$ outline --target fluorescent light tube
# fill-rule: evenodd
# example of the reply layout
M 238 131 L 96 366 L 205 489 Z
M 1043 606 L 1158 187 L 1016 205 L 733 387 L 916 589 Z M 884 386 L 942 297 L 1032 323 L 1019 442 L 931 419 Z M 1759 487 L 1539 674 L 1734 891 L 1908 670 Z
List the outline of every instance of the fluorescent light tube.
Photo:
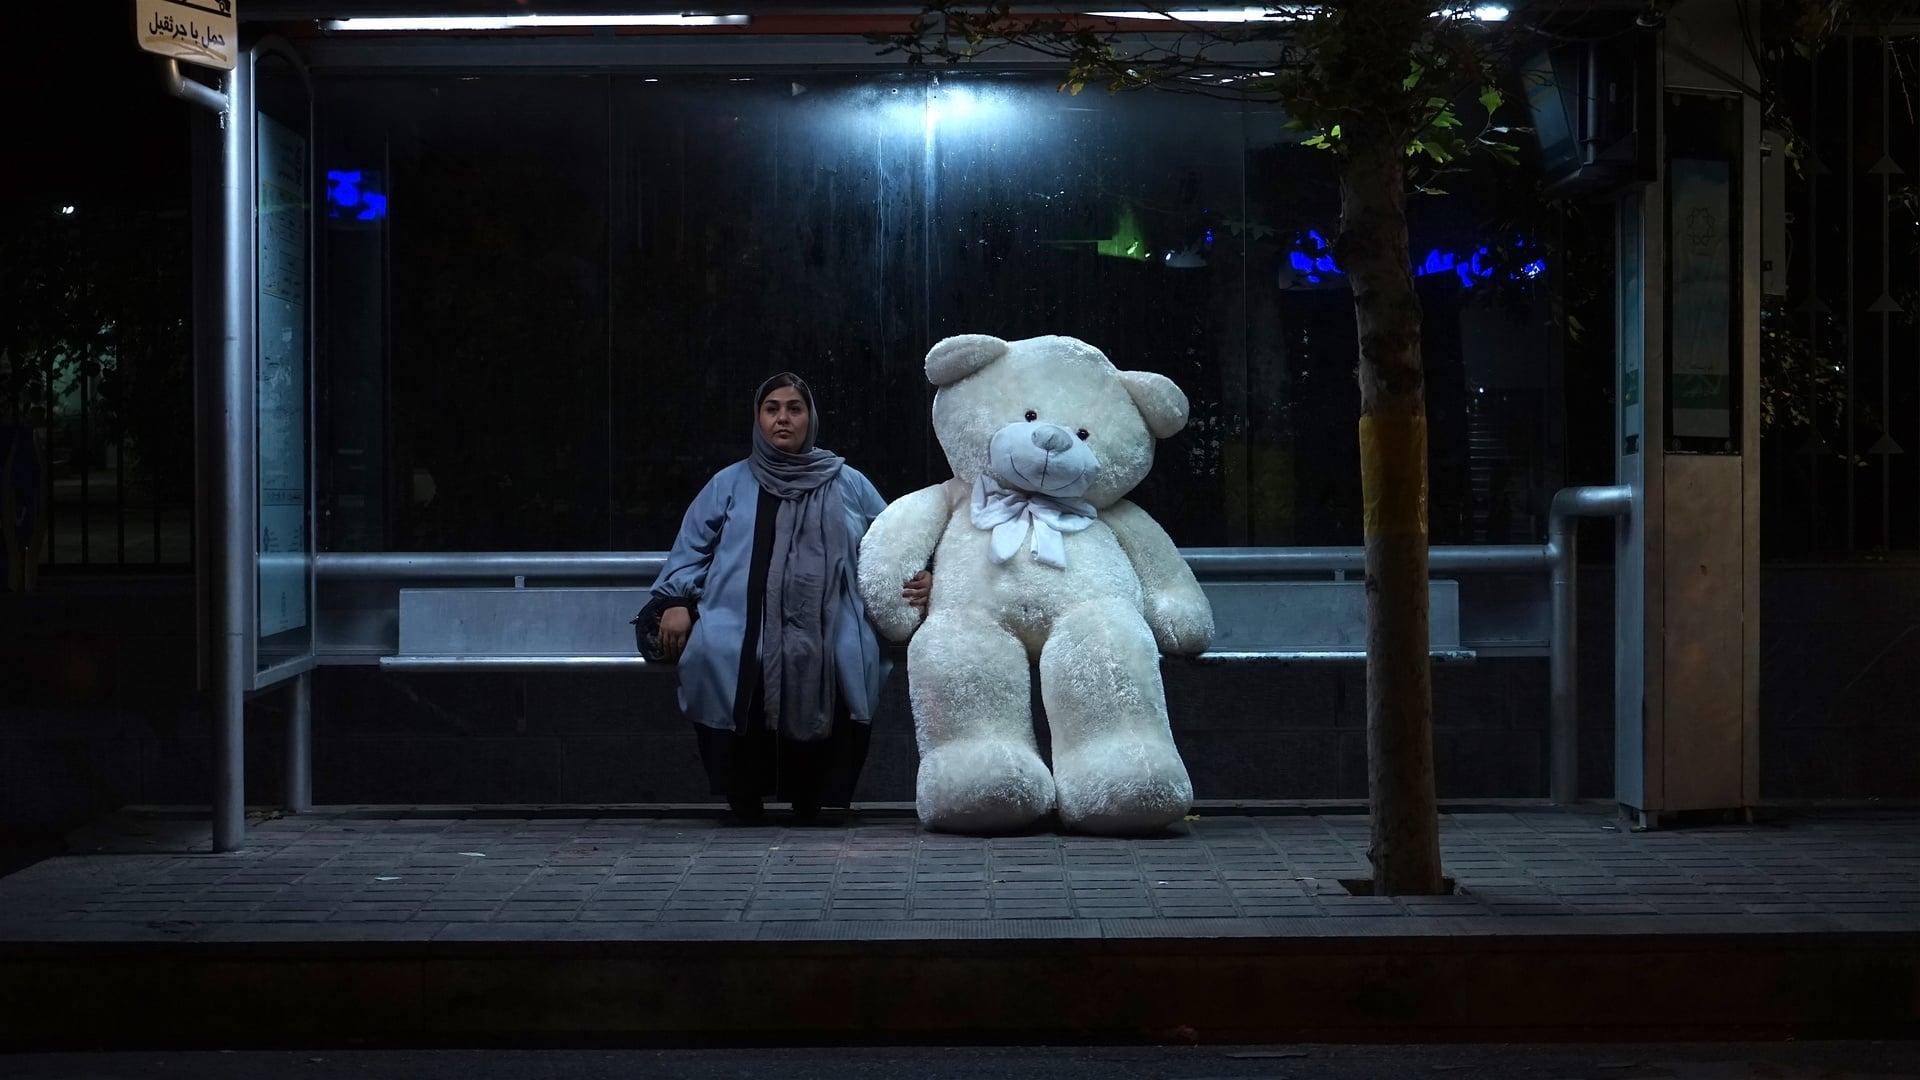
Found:
M 494 16 L 385 16 L 353 17 L 325 21 L 325 29 L 339 31 L 485 31 L 542 28 L 670 27 L 745 26 L 752 20 L 748 15 L 653 14 L 592 15 L 529 14 Z
M 1194 23 L 1242 23 L 1311 14 L 1313 6 L 1309 4 L 1279 4 L 1273 5 L 1185 9 L 1167 9 L 1164 13 L 1147 10 L 1123 10 L 1089 11 L 1083 14 L 1096 17 L 1142 19 L 1170 19 Z M 1479 5 L 1470 10 L 1471 17 L 1479 21 L 1505 21 L 1509 16 L 1509 8 L 1501 5 Z
M 1091 11 L 1084 14 L 1091 16 L 1113 18 L 1152 19 L 1172 18 L 1180 21 L 1197 23 L 1212 22 L 1228 23 L 1251 22 L 1274 16 L 1282 16 L 1297 13 L 1298 9 L 1290 6 L 1277 9 L 1264 6 L 1250 6 L 1230 8 L 1187 9 L 1168 9 L 1165 13 L 1143 10 L 1121 11 Z

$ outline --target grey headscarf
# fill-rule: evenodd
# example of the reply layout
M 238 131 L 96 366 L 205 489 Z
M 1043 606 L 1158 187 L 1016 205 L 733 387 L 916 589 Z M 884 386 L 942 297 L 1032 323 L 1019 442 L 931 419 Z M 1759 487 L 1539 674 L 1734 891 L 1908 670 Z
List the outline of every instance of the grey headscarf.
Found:
M 778 732 L 804 742 L 828 737 L 837 701 L 831 650 L 834 611 L 853 571 L 844 507 L 834 483 L 845 459 L 816 446 L 821 421 L 811 391 L 796 377 L 784 372 L 765 381 L 755 394 L 750 467 L 761 488 L 781 499 L 775 526 L 772 556 L 767 577 L 759 646 L 767 721 Z M 810 415 L 807 437 L 801 452 L 789 454 L 776 448 L 762 432 L 757 414 L 766 397 L 789 379 L 799 383 Z

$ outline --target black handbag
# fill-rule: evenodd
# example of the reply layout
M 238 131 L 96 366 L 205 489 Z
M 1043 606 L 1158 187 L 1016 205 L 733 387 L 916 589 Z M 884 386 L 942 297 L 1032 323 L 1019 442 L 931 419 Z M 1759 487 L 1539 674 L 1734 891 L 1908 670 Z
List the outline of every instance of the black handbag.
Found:
M 666 610 L 673 607 L 686 607 L 692 621 L 698 622 L 697 604 L 684 598 L 660 597 L 651 598 L 631 622 L 634 628 L 637 652 L 649 663 L 672 664 L 675 660 L 669 659 L 662 653 L 659 640 L 660 622 Z

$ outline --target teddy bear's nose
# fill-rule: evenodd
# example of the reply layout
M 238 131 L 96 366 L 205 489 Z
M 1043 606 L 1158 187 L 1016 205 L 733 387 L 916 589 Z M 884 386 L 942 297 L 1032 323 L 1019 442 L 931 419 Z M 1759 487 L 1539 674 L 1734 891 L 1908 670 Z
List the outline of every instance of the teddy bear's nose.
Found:
M 1048 425 L 1035 428 L 1032 433 L 1032 439 L 1036 447 L 1048 453 L 1058 453 L 1069 449 L 1073 443 L 1072 436 L 1063 429 L 1056 426 Z

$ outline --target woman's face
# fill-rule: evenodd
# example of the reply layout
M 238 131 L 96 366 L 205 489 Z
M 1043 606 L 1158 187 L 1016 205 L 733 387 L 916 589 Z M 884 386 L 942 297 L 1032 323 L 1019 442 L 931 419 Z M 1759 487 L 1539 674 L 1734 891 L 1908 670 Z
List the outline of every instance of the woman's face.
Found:
M 785 453 L 798 453 L 805 446 L 810 425 L 810 417 L 804 397 L 794 387 L 782 386 L 773 390 L 761 403 L 758 418 L 762 433 L 775 448 Z

